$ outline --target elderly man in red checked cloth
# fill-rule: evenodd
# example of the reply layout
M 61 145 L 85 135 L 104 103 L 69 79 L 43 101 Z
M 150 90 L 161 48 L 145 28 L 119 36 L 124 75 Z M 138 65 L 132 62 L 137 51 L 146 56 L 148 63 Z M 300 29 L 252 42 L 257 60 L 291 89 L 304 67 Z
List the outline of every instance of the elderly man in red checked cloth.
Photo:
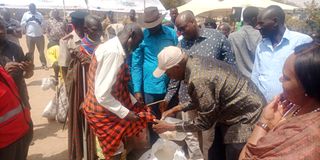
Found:
M 150 109 L 138 102 L 130 93 L 128 89 L 128 82 L 130 79 L 130 75 L 128 66 L 125 62 L 125 58 L 130 54 L 131 50 L 136 48 L 142 40 L 143 34 L 140 27 L 135 24 L 128 24 L 118 36 L 98 46 L 92 58 L 88 74 L 88 91 L 83 104 L 83 110 L 89 125 L 94 131 L 99 141 L 106 160 L 112 159 L 120 152 L 118 148 L 121 148 L 123 138 L 138 135 L 147 124 L 147 122 L 151 122 L 155 117 L 150 113 Z

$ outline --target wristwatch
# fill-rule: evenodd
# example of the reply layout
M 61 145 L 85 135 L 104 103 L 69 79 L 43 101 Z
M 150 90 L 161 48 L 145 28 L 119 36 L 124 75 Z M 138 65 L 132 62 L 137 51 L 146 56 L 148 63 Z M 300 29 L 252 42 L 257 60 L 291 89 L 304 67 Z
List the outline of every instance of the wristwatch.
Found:
M 258 121 L 256 125 L 262 128 L 267 132 L 271 131 L 270 130 L 270 128 L 268 124 L 266 123 L 264 123 L 260 121 Z

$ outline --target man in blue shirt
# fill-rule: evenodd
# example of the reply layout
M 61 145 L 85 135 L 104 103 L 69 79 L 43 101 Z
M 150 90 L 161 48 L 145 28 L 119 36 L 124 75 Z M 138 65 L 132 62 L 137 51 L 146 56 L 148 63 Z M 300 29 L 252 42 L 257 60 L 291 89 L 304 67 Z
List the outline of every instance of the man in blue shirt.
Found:
M 282 70 L 284 63 L 288 56 L 294 52 L 294 48 L 302 44 L 311 42 L 312 38 L 307 35 L 289 30 L 284 24 L 285 20 L 285 14 L 283 10 L 278 6 L 272 5 L 264 10 L 259 14 L 256 28 L 260 31 L 263 39 L 258 45 L 256 51 L 256 55 L 252 72 L 251 78 L 266 98 L 269 103 L 273 98 L 275 96 L 282 93 L 282 86 L 279 80 L 282 74 Z
M 159 78 L 159 79 L 153 76 L 153 72 L 157 65 L 158 61 L 157 56 L 161 50 L 165 47 L 170 46 L 175 46 L 178 44 L 178 40 L 176 34 L 174 30 L 168 27 L 160 25 L 165 15 L 161 15 L 156 7 L 149 7 L 144 10 L 143 21 L 141 26 L 147 29 L 144 30 L 144 40 L 137 49 L 133 52 L 132 57 L 132 61 L 131 72 L 133 88 L 136 97 L 138 101 L 143 101 L 147 104 L 151 103 L 156 101 L 163 100 L 167 91 L 167 86 L 170 79 L 165 75 Z M 152 105 L 152 109 L 157 118 L 160 119 L 161 116 L 158 105 Z M 152 129 L 150 125 L 150 137 L 151 143 L 155 142 L 158 136 Z
M 48 69 L 47 67 L 47 63 L 44 52 L 44 48 L 45 42 L 43 34 L 44 34 L 44 19 L 41 13 L 37 11 L 35 4 L 31 3 L 29 6 L 29 11 L 24 13 L 23 18 L 22 16 L 21 24 L 22 28 L 24 28 L 26 36 L 28 51 L 32 56 L 32 61 L 33 61 L 35 46 L 37 46 L 41 63 L 43 69 Z

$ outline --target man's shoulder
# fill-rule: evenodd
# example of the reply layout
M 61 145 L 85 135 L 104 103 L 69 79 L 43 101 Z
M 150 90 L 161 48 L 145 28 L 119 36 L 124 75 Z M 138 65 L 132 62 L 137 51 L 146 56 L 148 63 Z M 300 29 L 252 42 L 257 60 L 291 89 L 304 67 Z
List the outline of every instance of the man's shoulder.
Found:
M 42 16 L 42 13 L 37 11 L 36 14 L 40 16 Z
M 231 40 L 237 40 L 246 38 L 250 38 L 251 36 L 251 38 L 255 37 L 256 38 L 261 37 L 261 35 L 259 31 L 250 26 L 251 27 L 243 27 L 239 30 L 231 33 L 230 34 L 228 38 Z
M 229 37 L 233 38 L 234 37 L 239 37 L 240 35 L 240 37 L 246 33 L 244 28 L 243 27 L 237 31 L 233 32 L 229 34 Z
M 31 12 L 29 11 L 25 11 L 27 12 L 24 12 L 23 16 L 27 15 L 31 15 Z
M 210 28 L 201 28 L 200 31 L 201 29 L 202 33 L 207 35 L 220 33 L 218 30 Z
M 113 37 L 115 38 L 110 39 L 105 42 L 101 44 L 96 48 L 96 52 L 110 52 L 110 53 L 118 51 L 118 43 L 120 43 L 118 37 Z
M 21 50 L 22 52 L 22 48 L 18 45 L 15 43 L 8 40 L 6 42 L 7 47 L 11 49 L 17 50 Z
M 73 32 L 70 33 L 60 39 L 63 41 L 67 41 L 73 38 L 74 36 L 75 35 L 71 33 Z
M 71 32 L 65 36 L 61 38 L 61 40 L 65 41 L 74 40 L 72 39 L 77 39 L 80 40 L 78 39 L 82 40 L 81 39 L 77 34 L 75 31 L 73 31 Z
M 292 40 L 307 41 L 312 41 L 312 39 L 309 35 L 295 31 L 293 31 L 289 30 L 289 36 L 290 34 L 289 41 Z
M 222 41 L 227 38 L 223 38 L 225 37 L 222 33 L 215 29 L 209 28 L 201 28 L 200 31 L 200 36 L 210 38 L 208 39 L 222 40 Z
M 2 51 L 7 53 L 4 54 L 14 55 L 18 55 L 22 56 L 24 55 L 23 51 L 21 47 L 15 43 L 12 42 L 8 40 L 4 43 L 6 43 L 5 49 Z
M 167 26 L 163 26 L 165 25 L 162 26 L 165 34 L 170 34 L 168 35 L 176 36 L 176 31 L 173 29 Z

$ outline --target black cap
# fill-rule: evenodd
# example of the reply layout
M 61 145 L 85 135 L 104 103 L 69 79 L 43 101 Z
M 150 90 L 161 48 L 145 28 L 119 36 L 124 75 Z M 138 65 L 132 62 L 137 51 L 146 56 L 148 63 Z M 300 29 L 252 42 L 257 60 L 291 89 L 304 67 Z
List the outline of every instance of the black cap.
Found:
M 84 19 L 88 14 L 89 16 L 89 13 L 81 11 L 74 11 L 76 12 L 72 12 L 70 15 L 72 24 L 73 23 L 78 24 L 82 24 L 84 23 Z

